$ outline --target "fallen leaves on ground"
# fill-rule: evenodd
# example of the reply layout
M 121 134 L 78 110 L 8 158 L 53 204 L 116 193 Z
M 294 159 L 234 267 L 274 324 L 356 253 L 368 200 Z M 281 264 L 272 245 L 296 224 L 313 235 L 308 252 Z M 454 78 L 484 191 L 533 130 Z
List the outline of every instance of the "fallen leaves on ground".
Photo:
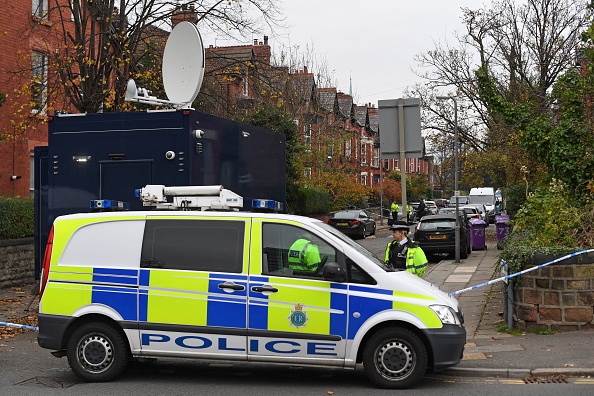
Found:
M 0 299 L 0 321 L 5 322 L 25 325 L 30 326 L 38 326 L 37 313 L 34 306 L 32 305 L 29 311 L 23 311 L 30 302 L 33 297 L 28 290 L 16 287 L 11 289 L 18 295 L 23 297 L 21 298 L 11 298 L 9 297 Z M 29 330 L 5 326 L 0 326 L 0 340 L 5 340 L 13 338 L 17 335 L 32 331 Z

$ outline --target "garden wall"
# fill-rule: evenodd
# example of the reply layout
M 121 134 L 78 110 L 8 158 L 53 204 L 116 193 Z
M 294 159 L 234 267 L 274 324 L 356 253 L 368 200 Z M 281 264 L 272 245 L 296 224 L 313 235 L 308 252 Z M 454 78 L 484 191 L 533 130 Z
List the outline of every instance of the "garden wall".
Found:
M 516 319 L 514 327 L 522 329 L 540 329 L 569 331 L 594 328 L 594 263 L 577 263 L 573 264 L 553 264 L 522 275 L 514 287 L 514 310 Z
M 21 238 L 23 239 L 0 240 L 0 288 L 5 288 L 7 287 L 33 283 L 35 282 L 35 255 L 34 242 L 33 238 Z

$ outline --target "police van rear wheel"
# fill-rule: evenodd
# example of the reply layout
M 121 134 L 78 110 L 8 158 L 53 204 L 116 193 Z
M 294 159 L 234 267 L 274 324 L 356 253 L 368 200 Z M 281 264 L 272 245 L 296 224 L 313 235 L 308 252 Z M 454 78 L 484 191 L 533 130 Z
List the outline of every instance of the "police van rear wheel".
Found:
M 67 349 L 67 355 L 69 364 L 74 373 L 82 379 L 89 382 L 104 382 L 112 380 L 118 376 L 125 370 L 129 357 L 129 350 L 124 336 L 115 328 L 111 325 L 101 322 L 92 322 L 83 325 L 74 331 L 68 342 Z
M 401 389 L 410 388 L 419 381 L 426 371 L 428 358 L 426 348 L 418 336 L 408 329 L 397 327 L 382 329 L 372 336 L 366 345 L 363 357 L 364 369 L 369 379 L 377 386 L 382 388 Z

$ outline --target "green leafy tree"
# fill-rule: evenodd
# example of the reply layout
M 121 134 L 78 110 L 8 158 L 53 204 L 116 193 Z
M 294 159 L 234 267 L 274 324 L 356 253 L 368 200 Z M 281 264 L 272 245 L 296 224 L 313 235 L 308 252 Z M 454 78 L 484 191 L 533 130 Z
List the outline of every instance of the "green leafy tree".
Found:
M 437 101 L 432 97 L 444 87 L 451 87 L 458 104 L 458 133 L 460 137 L 461 180 L 465 185 L 479 180 L 497 185 L 522 182 L 522 165 L 530 169 L 530 179 L 537 181 L 546 175 L 546 166 L 526 152 L 520 141 L 527 123 L 537 117 L 549 113 L 552 101 L 548 94 L 557 80 L 569 69 L 574 68 L 576 52 L 579 48 L 581 32 L 587 28 L 592 9 L 586 9 L 586 3 L 569 0 L 527 0 L 520 2 L 509 0 L 498 0 L 476 9 L 463 8 L 463 18 L 467 32 L 456 36 L 457 44 L 438 44 L 436 48 L 418 56 L 419 66 L 431 68 L 426 75 L 428 83 L 417 87 L 411 96 L 422 98 L 423 123 L 436 134 L 451 135 L 454 131 L 451 101 Z

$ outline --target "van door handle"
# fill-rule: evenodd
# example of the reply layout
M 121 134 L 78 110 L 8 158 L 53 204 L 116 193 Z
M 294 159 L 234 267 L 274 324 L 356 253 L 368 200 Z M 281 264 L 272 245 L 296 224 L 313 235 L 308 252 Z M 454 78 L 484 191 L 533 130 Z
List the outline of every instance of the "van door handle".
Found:
M 232 282 L 224 282 L 226 283 L 219 284 L 218 287 L 220 289 L 229 289 L 239 291 L 245 290 L 245 287 L 242 285 L 238 285 Z
M 252 286 L 252 291 L 256 292 L 260 292 L 265 293 L 265 292 L 274 293 L 278 292 L 278 289 L 271 286 L 254 286 L 253 288 Z

